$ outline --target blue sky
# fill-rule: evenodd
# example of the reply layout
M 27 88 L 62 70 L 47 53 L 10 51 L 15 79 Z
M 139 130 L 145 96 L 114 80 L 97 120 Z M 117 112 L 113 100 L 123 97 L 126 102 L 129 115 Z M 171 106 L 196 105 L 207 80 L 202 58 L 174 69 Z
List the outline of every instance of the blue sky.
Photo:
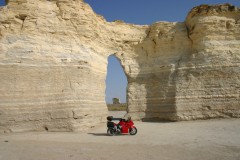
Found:
M 157 21 L 168 21 L 173 22 L 177 21 L 180 22 L 184 21 L 187 14 L 193 7 L 203 4 L 218 4 L 229 3 L 240 7 L 240 0 L 85 0 L 85 2 L 89 3 L 96 13 L 103 15 L 107 21 L 122 20 L 129 23 L 140 24 L 151 24 Z
M 240 7 L 240 0 L 85 0 L 93 9 L 97 14 L 104 16 L 107 21 L 122 20 L 128 23 L 141 24 L 151 24 L 158 21 L 183 22 L 189 11 L 194 7 L 203 4 L 220 4 L 229 3 L 234 5 Z M 106 90 L 106 99 L 107 103 L 111 103 L 113 97 L 117 97 L 121 99 L 121 102 L 126 102 L 126 92 L 127 80 L 120 65 L 118 60 L 111 55 L 108 60 L 108 72 L 106 82 L 107 87 Z M 0 5 L 4 5 L 4 0 L 0 0 Z
M 5 5 L 5 0 L 0 0 L 0 6 L 1 6 Z
M 120 100 L 122 103 L 126 102 L 126 95 L 127 79 L 125 74 L 122 68 L 121 67 L 119 60 L 114 56 L 113 55 L 108 57 L 108 69 L 106 81 L 106 102 L 108 103 L 112 103 L 112 98 L 120 98 Z

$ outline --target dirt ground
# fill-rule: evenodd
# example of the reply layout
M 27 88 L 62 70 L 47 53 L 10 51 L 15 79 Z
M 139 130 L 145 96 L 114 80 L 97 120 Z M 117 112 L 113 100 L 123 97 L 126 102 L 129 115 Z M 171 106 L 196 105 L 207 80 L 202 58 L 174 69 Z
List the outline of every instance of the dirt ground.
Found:
M 0 135 L 0 160 L 114 160 L 127 160 L 131 159 L 142 160 L 240 160 L 240 119 L 226 119 L 222 120 L 191 121 L 187 122 L 155 123 L 141 122 L 135 122 L 135 126 L 139 129 L 137 135 L 133 136 L 129 135 L 109 136 L 106 135 L 106 126 L 103 124 L 88 131 L 83 133 L 51 133 L 47 132 L 41 133 L 19 133 L 4 135 Z

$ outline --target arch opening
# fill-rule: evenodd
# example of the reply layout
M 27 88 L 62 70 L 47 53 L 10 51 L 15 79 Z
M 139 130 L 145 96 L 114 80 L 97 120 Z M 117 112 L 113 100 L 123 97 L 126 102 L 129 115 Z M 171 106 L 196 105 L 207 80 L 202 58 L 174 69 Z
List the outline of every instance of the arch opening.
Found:
M 122 65 L 120 64 L 120 60 L 113 54 L 108 57 L 107 73 L 106 82 L 105 99 L 108 109 L 108 111 L 127 111 L 127 87 L 128 83 L 126 74 L 124 72 Z

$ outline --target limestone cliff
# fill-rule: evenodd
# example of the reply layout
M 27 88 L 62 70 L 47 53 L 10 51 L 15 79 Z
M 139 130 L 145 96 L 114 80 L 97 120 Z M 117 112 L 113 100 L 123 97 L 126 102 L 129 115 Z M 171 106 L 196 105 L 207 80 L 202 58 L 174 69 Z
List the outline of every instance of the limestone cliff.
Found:
M 177 114 L 180 119 L 202 119 L 218 117 L 240 117 L 240 96 L 239 98 L 240 90 L 240 8 L 227 4 L 222 5 L 210 6 L 204 5 L 193 8 L 188 15 L 186 19 L 186 23 L 189 33 L 189 37 L 192 42 L 192 50 L 190 55 L 186 61 L 180 63 L 180 68 L 178 69 L 177 90 L 176 103 L 177 101 Z
M 147 36 L 141 43 L 136 46 L 137 61 L 138 67 L 137 73 L 133 75 L 129 78 L 128 107 L 130 113 L 139 119 L 145 119 L 184 120 L 232 117 L 240 117 L 240 101 L 239 97 L 240 89 L 240 70 L 239 65 L 240 59 L 240 27 L 239 23 L 240 17 L 240 9 L 229 4 L 212 6 L 204 5 L 193 8 L 188 15 L 185 23 L 177 23 L 161 22 L 151 25 Z
M 118 52 L 120 56 L 125 57 L 119 51 L 123 50 L 127 52 L 132 50 L 129 43 L 134 43 L 144 38 L 146 26 L 138 26 L 130 25 L 118 22 L 107 23 L 105 19 L 93 12 L 89 5 L 80 0 L 57 0 L 53 1 L 41 0 L 10 0 L 7 6 L 1 9 L 0 20 L 0 74 L 1 78 L 0 87 L 0 131 L 5 132 L 33 131 L 37 130 L 60 131 L 70 131 L 83 130 L 95 125 L 106 120 L 107 112 L 107 108 L 105 102 L 105 83 L 107 64 L 107 57 L 111 54 Z
M 106 22 L 104 18 L 94 13 L 88 4 L 80 0 L 10 0 L 7 6 L 0 9 L 0 132 L 40 131 L 44 130 L 53 131 L 71 131 L 84 130 L 106 120 L 107 108 L 104 100 L 105 92 L 105 82 L 108 56 L 114 54 L 118 57 L 128 78 L 128 112 L 136 119 L 146 119 L 185 120 L 222 117 L 239 117 L 240 107 L 239 103 L 240 73 L 239 67 L 240 57 L 240 9 L 230 5 L 209 6 L 205 5 L 193 8 L 183 23 L 163 22 L 157 22 L 150 26 L 144 26 L 129 24 L 120 21 L 112 22 Z

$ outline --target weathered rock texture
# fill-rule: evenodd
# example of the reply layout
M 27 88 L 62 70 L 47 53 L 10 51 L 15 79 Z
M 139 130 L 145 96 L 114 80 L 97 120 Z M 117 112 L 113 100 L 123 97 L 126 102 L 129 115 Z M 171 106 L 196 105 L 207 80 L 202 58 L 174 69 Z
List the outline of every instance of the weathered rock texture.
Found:
M 240 9 L 231 5 L 207 6 L 200 6 L 193 9 L 186 18 L 186 22 L 180 23 L 158 22 L 150 26 L 145 26 L 126 24 L 120 21 L 112 22 L 106 22 L 104 18 L 95 14 L 89 6 L 81 0 L 10 0 L 7 6 L 0 9 L 0 132 L 40 131 L 44 130 L 53 131 L 71 131 L 84 130 L 105 120 L 107 109 L 104 99 L 105 93 L 105 82 L 108 56 L 114 53 L 120 61 L 128 78 L 128 89 L 127 94 L 129 114 L 136 119 L 146 119 L 185 120 L 224 117 L 240 117 L 240 111 L 239 97 L 240 87 Z
M 177 86 L 176 107 L 178 119 L 186 120 L 191 119 L 222 117 L 240 117 L 240 36 L 240 8 L 229 5 L 225 5 L 217 6 L 211 6 L 203 5 L 192 9 L 186 19 L 186 24 L 188 29 L 189 37 L 192 42 L 191 51 L 186 60 L 180 62 L 177 72 L 178 77 L 176 82 Z
M 192 9 L 188 15 L 185 23 L 170 23 L 164 22 L 156 23 L 151 26 L 145 39 L 135 47 L 137 56 L 136 59 L 138 66 L 138 72 L 134 76 L 130 73 L 128 98 L 129 106 L 129 111 L 134 114 L 137 118 L 151 118 L 171 120 L 179 120 L 202 119 L 221 117 L 239 117 L 240 115 L 240 54 L 240 9 L 227 4 L 226 5 L 212 6 L 203 5 Z

